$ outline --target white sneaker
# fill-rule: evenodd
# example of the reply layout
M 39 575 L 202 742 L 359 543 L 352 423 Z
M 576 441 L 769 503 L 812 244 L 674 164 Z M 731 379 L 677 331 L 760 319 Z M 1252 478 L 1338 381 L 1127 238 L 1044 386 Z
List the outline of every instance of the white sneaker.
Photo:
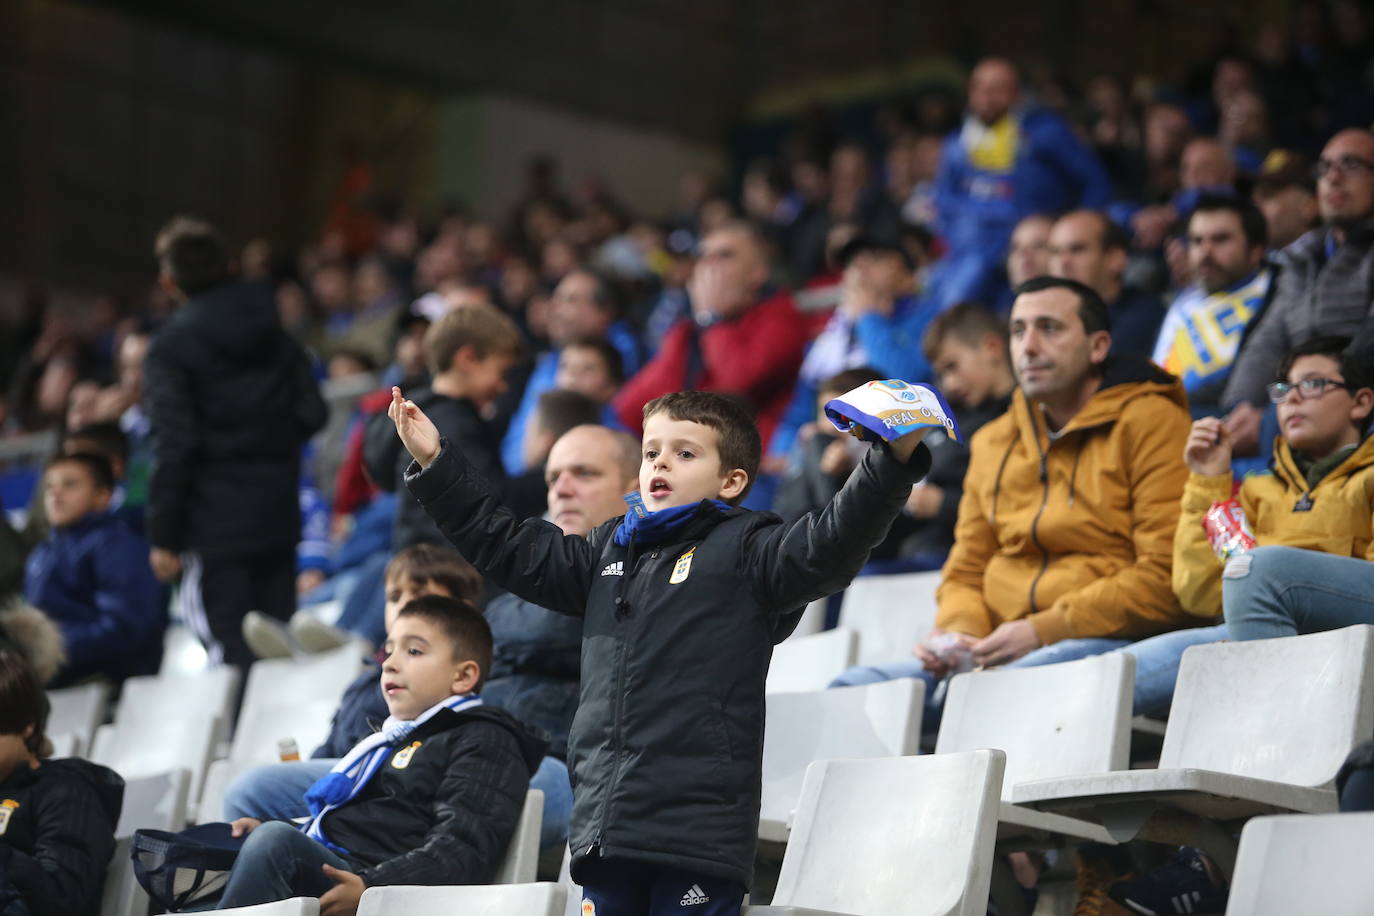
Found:
M 289 632 L 301 649 L 308 653 L 321 653 L 333 650 L 353 642 L 355 637 L 345 631 L 329 625 L 307 611 L 299 611 L 290 619 Z
M 250 611 L 244 616 L 241 626 L 241 632 L 250 650 L 260 659 L 288 658 L 297 654 L 297 648 L 290 632 L 285 624 L 277 619 L 258 611 Z

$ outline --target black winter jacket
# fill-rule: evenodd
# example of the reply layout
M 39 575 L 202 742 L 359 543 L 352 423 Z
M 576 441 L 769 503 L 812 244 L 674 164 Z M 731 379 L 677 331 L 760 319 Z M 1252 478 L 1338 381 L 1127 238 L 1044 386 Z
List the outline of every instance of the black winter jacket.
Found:
M 482 418 L 473 402 L 436 393 L 428 386 L 408 391 L 405 395 L 424 411 L 442 435 L 460 444 L 478 472 L 484 475 L 502 499 L 505 495 L 506 478 L 500 458 L 500 437 L 495 428 Z M 393 422 L 384 411 L 371 418 L 365 432 L 363 458 L 368 475 L 379 488 L 390 491 L 399 490 L 410 458 L 402 446 Z M 392 545 L 396 551 L 418 543 L 442 543 L 444 539 L 438 528 L 417 502 L 402 492 L 398 498 Z
M 619 518 L 596 528 L 586 539 L 565 535 L 548 521 L 520 521 L 500 507 L 457 449 L 446 443 L 427 470 L 411 464 L 406 483 L 447 536 L 481 572 L 521 597 L 554 611 L 584 617 L 580 701 L 569 742 L 569 761 L 575 797 L 570 834 L 575 879 L 589 856 L 631 860 L 742 883 L 750 882 L 759 815 L 765 681 L 773 645 L 792 632 L 806 603 L 845 587 L 880 541 L 931 459 L 922 445 L 907 465 L 896 461 L 886 447 L 871 448 L 829 507 L 788 527 L 772 513 L 720 509 L 705 501 L 669 542 L 656 547 L 616 546 L 612 540 Z
M 79 759 L 44 760 L 36 770 L 22 767 L 0 784 L 0 801 L 10 813 L 0 813 L 0 874 L 6 875 L 25 900 L 32 916 L 94 916 L 99 912 L 104 876 L 115 847 L 114 836 L 123 800 L 124 781 L 111 769 Z
M 462 712 L 441 711 L 411 734 L 409 742 L 421 742 L 411 755 L 393 754 L 355 799 L 326 816 L 321 827 L 330 841 L 349 851 L 348 858 L 367 885 L 490 884 L 516 828 L 530 780 L 542 759 L 547 745 L 503 710 L 483 706 Z
M 154 337 L 144 363 L 144 409 L 150 421 L 152 462 L 148 484 L 147 535 L 151 546 L 178 551 L 190 549 L 209 556 L 246 556 L 294 548 L 299 539 L 300 517 L 298 485 L 302 446 L 325 422 L 327 412 L 303 349 L 282 329 L 270 288 L 235 281 L 191 297 Z
M 503 593 L 487 604 L 484 613 L 493 633 L 494 647 L 491 673 L 483 689 L 485 701 L 509 711 L 521 721 L 546 731 L 550 738 L 550 755 L 566 760 L 569 733 L 578 703 L 582 628 L 581 620 L 544 609 L 510 593 Z

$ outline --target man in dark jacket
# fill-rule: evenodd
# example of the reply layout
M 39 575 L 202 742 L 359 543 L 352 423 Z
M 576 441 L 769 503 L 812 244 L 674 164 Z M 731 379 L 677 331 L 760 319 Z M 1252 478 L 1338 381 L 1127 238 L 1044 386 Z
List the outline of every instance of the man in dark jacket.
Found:
M 1222 405 L 1230 410 L 1225 422 L 1237 455 L 1254 454 L 1260 445 L 1260 420 L 1268 406 L 1265 389 L 1284 356 L 1296 345 L 1316 336 L 1356 336 L 1374 320 L 1374 133 L 1353 128 L 1336 134 L 1326 145 L 1317 164 L 1319 208 L 1324 225 L 1305 234 L 1281 252 L 1277 259 L 1281 269 L 1273 299 L 1261 320 L 1245 336 L 1222 398 Z
M 381 678 L 390 714 L 381 732 L 364 739 L 305 795 L 313 817 L 307 824 L 241 818 L 232 824 L 235 834 L 250 834 L 235 863 L 219 907 L 223 909 L 266 903 L 301 895 L 321 897 L 321 911 L 350 915 L 367 885 L 489 884 L 515 831 L 530 779 L 547 745 L 505 712 L 485 705 L 478 694 L 491 656 L 491 633 L 480 613 L 465 601 L 430 594 L 403 606 L 389 635 Z
M 164 582 L 182 576 L 183 611 L 214 661 L 246 666 L 254 660 L 239 631 L 246 611 L 258 610 L 285 621 L 295 609 L 295 550 L 300 531 L 298 483 L 302 444 L 325 423 L 326 410 L 302 348 L 282 329 L 270 289 L 231 280 L 224 243 L 212 225 L 178 217 L 159 234 L 156 247 L 163 285 L 182 305 L 153 339 L 144 364 L 144 409 L 149 419 L 152 457 L 146 518 L 152 568 Z
M 702 392 L 679 392 L 647 405 L 639 489 L 650 510 L 605 523 L 582 540 L 540 520 L 520 521 L 500 506 L 455 446 L 443 443 L 435 426 L 395 389 L 390 414 L 415 461 L 406 484 L 454 544 L 488 578 L 542 607 L 584 618 L 581 699 L 569 743 L 575 793 L 571 832 L 572 872 L 600 916 L 689 912 L 715 916 L 737 911 L 751 877 L 759 815 L 765 679 L 773 645 L 793 631 L 807 602 L 845 587 L 883 536 L 931 459 L 917 432 L 870 450 L 827 510 L 788 527 L 775 515 L 738 509 L 757 470 L 761 448 L 757 427 L 734 399 Z
M 582 630 L 580 620 L 551 612 L 514 594 L 506 593 L 494 599 L 484 610 L 495 640 L 492 676 L 484 691 L 487 701 L 510 711 L 523 721 L 547 731 L 551 740 L 550 753 L 561 759 L 567 758 L 568 737 L 578 703 Z M 571 429 L 553 445 L 546 466 L 548 518 L 567 535 L 583 537 L 624 510 L 623 496 L 638 489 L 639 445 L 628 435 L 602 427 L 586 425 Z

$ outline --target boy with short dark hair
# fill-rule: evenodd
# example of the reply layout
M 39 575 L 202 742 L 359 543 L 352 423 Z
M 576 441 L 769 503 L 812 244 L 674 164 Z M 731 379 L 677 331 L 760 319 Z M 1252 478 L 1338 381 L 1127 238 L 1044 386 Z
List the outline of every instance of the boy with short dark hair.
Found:
M 61 630 L 68 657 L 54 684 L 68 684 L 93 675 L 102 675 L 117 683 L 130 676 L 156 673 L 161 663 L 167 596 L 148 564 L 148 543 L 110 510 L 115 484 L 109 461 L 98 454 L 60 454 L 50 461 L 42 481 L 45 513 L 52 531 L 31 553 L 26 567 L 25 600 L 46 613 Z
M 438 319 L 425 333 L 424 348 L 433 379 L 428 386 L 410 391 L 408 396 L 430 414 L 439 428 L 471 454 L 474 466 L 497 486 L 504 485 L 505 476 L 500 459 L 500 433 L 483 414 L 506 390 L 506 376 L 522 351 L 520 332 L 512 320 L 495 308 L 476 304 L 453 309 Z M 368 422 L 363 449 L 364 464 L 372 480 L 384 490 L 398 490 L 409 459 L 394 435 L 390 421 L 379 413 Z M 421 542 L 441 543 L 442 535 L 413 499 L 399 499 L 393 533 L 393 547 L 398 550 Z
M 109 462 L 115 486 L 111 498 L 111 512 L 120 517 L 136 531 L 143 533 L 143 512 L 141 507 L 133 507 L 126 504 L 124 482 L 129 453 L 129 439 L 115 422 L 98 422 L 85 425 L 67 432 L 60 443 L 59 452 L 67 455 L 81 453 L 102 456 Z M 47 538 L 49 525 L 43 506 L 44 493 L 42 487 L 37 487 L 32 497 L 25 526 L 25 535 L 32 544 Z
M 545 744 L 504 711 L 483 705 L 479 694 L 491 657 L 491 632 L 483 617 L 469 602 L 433 595 L 414 599 L 399 610 L 388 636 L 380 681 L 390 714 L 381 731 L 364 738 L 305 794 L 312 818 L 304 825 L 242 817 L 232 824 L 235 835 L 249 834 L 231 872 L 218 908 L 256 905 L 299 896 L 320 896 L 321 912 L 352 916 L 366 886 L 490 883 L 514 833 L 531 777 L 543 756 Z
M 261 819 L 289 819 L 304 814 L 302 798 L 306 789 L 363 738 L 375 731 L 390 713 L 379 682 L 380 665 L 370 662 L 343 694 L 324 742 L 314 750 L 309 761 L 262 765 L 243 772 L 229 785 L 224 798 L 224 816 L 231 821 L 248 815 Z M 482 592 L 482 577 L 455 550 L 445 545 L 419 544 L 397 553 L 386 566 L 384 582 L 384 632 L 394 624 L 402 607 L 422 597 L 435 595 L 476 604 Z
M 503 509 L 457 448 L 446 442 L 421 410 L 394 388 L 390 415 L 415 463 L 407 472 L 406 484 L 451 540 L 487 577 L 530 602 L 584 619 L 581 698 L 569 742 L 575 796 L 570 841 L 573 874 L 598 916 L 654 913 L 737 914 L 751 876 L 759 815 L 765 679 L 773 645 L 790 634 L 807 602 L 845 587 L 883 536 L 930 461 L 919 431 L 869 449 L 842 490 L 824 511 L 787 527 L 777 516 L 737 508 L 758 473 L 761 447 L 758 429 L 743 407 L 727 396 L 679 391 L 645 405 L 640 487 L 644 505 L 578 539 L 541 520 L 520 521 Z

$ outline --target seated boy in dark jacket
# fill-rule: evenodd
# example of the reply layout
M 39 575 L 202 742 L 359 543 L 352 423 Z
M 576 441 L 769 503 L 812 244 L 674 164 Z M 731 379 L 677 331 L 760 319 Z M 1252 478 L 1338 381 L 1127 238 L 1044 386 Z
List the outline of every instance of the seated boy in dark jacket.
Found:
M 43 760 L 51 751 L 45 732 L 50 704 L 28 662 L 12 649 L 0 650 L 0 800 L 0 913 L 25 913 L 29 916 L 97 916 L 105 872 L 115 847 L 114 835 L 122 803 L 125 782 L 118 775 L 102 766 L 78 759 Z
M 381 664 L 372 660 L 346 689 L 335 712 L 325 741 L 311 753 L 310 760 L 261 765 L 242 772 L 229 784 L 224 797 L 224 819 L 231 821 L 247 816 L 265 820 L 276 819 L 289 820 L 309 814 L 303 798 L 307 789 L 360 741 L 377 731 L 390 712 L 381 686 Z M 420 543 L 397 553 L 387 565 L 384 580 L 385 622 L 388 629 L 396 622 L 400 609 L 417 598 L 432 594 L 476 604 L 482 592 L 481 576 L 451 546 Z
M 53 530 L 34 550 L 26 563 L 25 600 L 47 614 L 60 627 L 68 660 L 54 682 L 60 685 L 98 674 L 118 682 L 129 676 L 156 673 L 161 661 L 168 595 L 149 567 L 147 541 L 110 509 L 115 483 L 109 460 L 94 454 L 61 454 L 50 461 L 43 480 L 45 512 Z
M 484 706 L 478 693 L 491 659 L 491 634 L 483 617 L 469 603 L 431 594 L 404 605 L 388 634 L 380 682 L 391 714 L 381 731 L 363 739 L 305 794 L 313 817 L 304 825 L 243 817 L 233 823 L 234 835 L 249 834 L 230 874 L 219 908 L 255 905 L 300 896 L 320 896 L 322 913 L 353 914 L 366 886 L 490 883 L 514 833 L 531 776 L 543 756 L 545 744 L 502 710 Z
M 596 916 L 737 913 L 751 875 L 759 814 L 765 680 L 773 645 L 791 632 L 807 602 L 845 587 L 883 537 L 930 460 L 917 432 L 869 450 L 825 511 L 787 526 L 776 515 L 737 508 L 757 473 L 761 445 L 756 425 L 737 401 L 700 391 L 664 395 L 645 406 L 640 491 L 649 511 L 611 520 L 580 539 L 543 520 L 520 521 L 501 506 L 455 445 L 441 440 L 435 425 L 396 388 L 390 413 L 405 447 L 417 459 L 407 472 L 406 484 L 452 542 L 488 578 L 541 607 L 584 618 L 581 697 L 568 744 L 575 790 L 571 830 L 572 870 Z

